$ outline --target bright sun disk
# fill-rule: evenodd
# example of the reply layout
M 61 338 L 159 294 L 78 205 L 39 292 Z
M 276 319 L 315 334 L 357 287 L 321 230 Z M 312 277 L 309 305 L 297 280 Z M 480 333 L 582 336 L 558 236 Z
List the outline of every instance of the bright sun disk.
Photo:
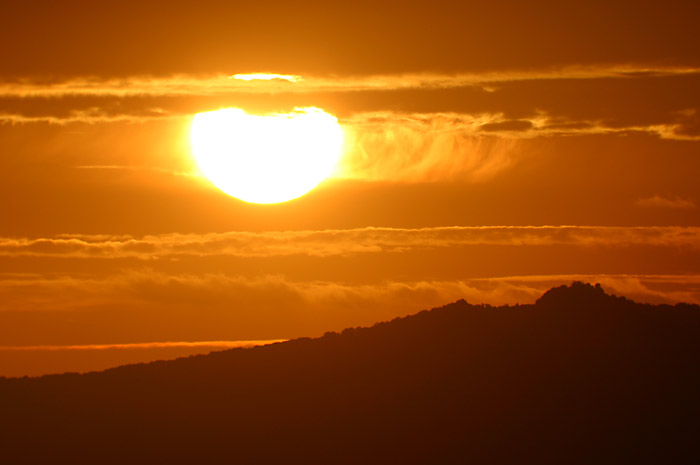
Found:
M 247 202 L 258 203 L 276 203 L 291 200 L 306 194 L 331 174 L 340 157 L 343 140 L 343 132 L 336 118 L 319 108 L 297 108 L 291 113 L 260 116 L 247 114 L 241 109 L 230 108 L 195 114 L 191 129 L 191 141 L 193 153 L 201 172 L 217 187 L 227 194 Z

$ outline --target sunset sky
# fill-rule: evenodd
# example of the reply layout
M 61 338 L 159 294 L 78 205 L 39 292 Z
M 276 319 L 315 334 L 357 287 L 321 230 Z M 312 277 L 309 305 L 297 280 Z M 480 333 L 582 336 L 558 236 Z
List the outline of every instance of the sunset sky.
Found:
M 639 2 L 394 1 L 312 2 L 106 1 L 87 8 L 85 1 L 9 2 L 0 14 L 0 377 L 80 370 L 248 344 L 241 342 L 311 336 L 408 314 L 463 298 L 474 303 L 531 303 L 550 287 L 576 280 L 601 283 L 607 291 L 645 302 L 700 302 L 700 60 L 700 3 L 691 1 Z M 342 156 L 332 175 L 310 193 L 292 201 L 266 205 L 246 203 L 220 192 L 199 170 L 189 142 L 194 114 L 233 107 L 258 115 L 292 112 L 296 107 L 317 107 L 338 118 L 344 137 Z M 252 73 L 275 74 L 275 79 L 249 79 Z

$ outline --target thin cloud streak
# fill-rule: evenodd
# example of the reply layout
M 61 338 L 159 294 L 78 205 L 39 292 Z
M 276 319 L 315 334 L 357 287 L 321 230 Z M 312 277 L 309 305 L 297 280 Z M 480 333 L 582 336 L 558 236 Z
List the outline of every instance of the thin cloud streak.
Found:
M 144 171 L 177 176 L 202 179 L 206 179 L 201 173 L 195 172 L 176 171 L 150 166 L 140 166 L 118 165 L 79 165 L 74 167 L 75 169 L 88 170 L 105 170 L 142 172 Z
M 285 75 L 270 73 L 250 73 L 246 74 L 235 74 L 229 77 L 229 79 L 236 79 L 246 81 L 260 80 L 267 81 L 279 79 L 291 82 L 298 82 L 304 79 L 300 76 L 296 75 Z
M 560 136 L 623 135 L 634 133 L 644 133 L 670 140 L 699 141 L 700 135 L 686 134 L 686 126 L 675 122 L 646 125 L 609 126 L 605 121 L 573 120 L 562 122 L 561 118 L 542 115 L 510 121 L 501 113 L 461 113 L 451 112 L 429 113 L 405 113 L 385 111 L 381 112 L 361 112 L 339 119 L 347 138 L 344 172 L 339 173 L 340 177 L 359 178 L 366 174 L 361 167 L 373 159 L 371 152 L 379 153 L 386 149 L 398 153 L 402 149 L 401 160 L 417 160 L 428 168 L 429 174 L 437 169 L 436 164 L 445 164 L 447 159 L 457 158 L 460 162 L 450 168 L 447 173 L 468 172 L 474 177 L 481 178 L 483 157 L 492 158 L 492 148 L 486 153 L 478 151 L 495 139 L 513 140 Z M 26 115 L 19 113 L 0 113 L 0 124 L 20 125 L 29 124 L 44 124 L 62 126 L 78 124 L 145 123 L 162 120 L 191 120 L 193 113 L 161 109 L 144 112 L 137 109 L 132 113 L 113 114 L 97 107 L 87 111 L 75 110 L 66 115 Z M 382 171 L 382 163 L 370 166 L 371 175 L 378 179 L 422 178 L 420 166 L 413 164 L 408 172 L 404 169 L 396 170 L 396 163 Z M 502 168 L 509 165 L 509 158 L 502 154 L 495 165 Z M 383 154 L 375 159 L 385 161 L 394 156 Z M 446 151 L 442 156 L 437 156 L 433 151 Z M 490 174 L 493 163 L 492 159 L 487 170 Z M 507 152 L 511 149 L 506 147 L 498 150 Z M 409 166 L 402 161 L 400 165 Z
M 0 238 L 0 256 L 15 257 L 19 256 L 105 259 L 130 258 L 149 260 L 185 256 L 279 257 L 296 255 L 322 257 L 372 253 L 399 253 L 419 249 L 459 247 L 481 245 L 530 246 L 566 245 L 587 247 L 598 246 L 643 246 L 700 248 L 700 227 L 649 227 L 565 226 L 491 226 L 473 227 L 459 226 L 412 229 L 371 227 L 343 230 L 211 233 L 205 234 L 170 234 L 142 236 L 63 235 L 49 238 Z
M 90 111 L 74 111 L 66 116 L 42 115 L 44 116 L 29 116 L 20 114 L 0 113 L 0 124 L 10 124 L 14 125 L 27 124 L 44 124 L 64 126 L 71 124 L 94 124 L 117 123 L 125 122 L 128 123 L 142 123 L 155 120 L 182 118 L 184 115 L 172 114 L 166 114 L 165 112 L 155 113 L 151 115 L 135 114 L 112 114 Z
M 44 345 L 22 346 L 0 346 L 0 351 L 89 351 L 100 350 L 143 349 L 172 348 L 246 348 L 276 343 L 285 341 L 285 339 L 275 339 L 271 340 L 228 341 L 197 341 L 193 342 L 179 341 L 154 342 L 138 343 L 116 344 L 97 344 L 75 345 Z
M 696 204 L 691 201 L 677 197 L 673 198 L 667 198 L 657 195 L 651 197 L 639 199 L 635 203 L 637 206 L 651 208 L 689 209 L 697 208 Z
M 485 86 L 488 90 L 488 85 L 506 82 L 540 80 L 622 78 L 629 78 L 637 76 L 665 76 L 695 74 L 700 73 L 700 68 L 690 67 L 666 67 L 614 65 L 610 66 L 583 66 L 531 71 L 490 72 L 474 74 L 411 74 L 341 77 L 279 75 L 278 79 L 254 79 L 246 80 L 228 75 L 199 76 L 177 75 L 166 77 L 150 77 L 138 76 L 116 79 L 104 79 L 85 77 L 49 83 L 26 80 L 0 83 L 0 97 L 43 98 L 56 98 L 72 96 L 128 97 L 151 96 L 211 96 L 226 95 L 232 92 L 257 93 L 303 93 L 345 91 L 395 90 L 410 89 L 444 89 L 473 86 Z
M 395 143 L 397 138 L 414 139 L 418 141 L 429 141 L 433 139 L 449 139 L 453 146 L 459 146 L 459 140 L 469 137 L 511 139 L 532 139 L 541 137 L 603 135 L 624 135 L 632 133 L 645 133 L 657 136 L 663 139 L 682 140 L 700 140 L 700 136 L 684 134 L 684 125 L 673 122 L 658 124 L 642 125 L 636 124 L 611 126 L 604 121 L 596 120 L 563 120 L 559 117 L 543 114 L 518 120 L 511 120 L 505 117 L 503 113 L 481 113 L 475 114 L 451 112 L 429 113 L 400 113 L 387 111 L 358 113 L 341 120 L 357 146 L 356 151 L 366 151 L 363 145 L 377 144 L 384 145 Z

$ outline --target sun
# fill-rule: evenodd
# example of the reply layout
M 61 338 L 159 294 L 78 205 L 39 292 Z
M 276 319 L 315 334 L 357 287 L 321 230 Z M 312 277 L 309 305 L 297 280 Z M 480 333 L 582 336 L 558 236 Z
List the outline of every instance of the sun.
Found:
M 340 157 L 343 141 L 343 131 L 335 117 L 318 108 L 297 108 L 288 114 L 250 115 L 237 107 L 195 114 L 191 128 L 191 142 L 193 154 L 202 174 L 223 192 L 244 201 L 254 203 L 278 203 L 298 198 L 311 190 L 331 174 Z

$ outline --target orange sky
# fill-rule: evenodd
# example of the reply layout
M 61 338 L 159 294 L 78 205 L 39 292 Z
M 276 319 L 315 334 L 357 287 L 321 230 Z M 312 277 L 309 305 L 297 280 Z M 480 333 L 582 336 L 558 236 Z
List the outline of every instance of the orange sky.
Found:
M 555 2 L 353 2 L 341 5 L 324 2 L 106 2 L 86 9 L 84 2 L 17 2 L 3 7 L 0 34 L 0 376 L 105 367 L 118 362 L 159 358 L 168 347 L 149 352 L 151 342 L 241 341 L 309 336 L 402 315 L 462 298 L 495 304 L 534 301 L 547 287 L 577 279 L 601 283 L 609 291 L 650 302 L 700 301 L 700 69 L 697 2 L 588 2 L 578 5 Z M 338 117 L 346 136 L 343 157 L 334 176 L 299 200 L 273 205 L 247 204 L 224 194 L 198 175 L 189 145 L 189 129 L 194 113 L 235 106 L 257 115 L 301 106 L 317 106 Z M 59 358 L 38 347 L 20 352 L 6 347 L 137 344 L 127 359 L 104 351 L 67 349 Z M 273 72 L 296 78 L 243 81 L 233 74 Z

